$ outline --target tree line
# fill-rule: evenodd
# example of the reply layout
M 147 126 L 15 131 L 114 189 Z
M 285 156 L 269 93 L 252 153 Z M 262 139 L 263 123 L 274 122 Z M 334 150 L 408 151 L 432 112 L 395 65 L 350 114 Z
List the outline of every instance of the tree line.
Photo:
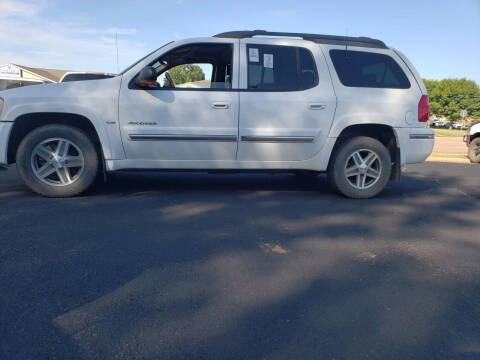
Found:
M 430 111 L 432 115 L 443 115 L 451 121 L 461 119 L 460 112 L 464 108 L 468 113 L 468 117 L 480 118 L 480 88 L 476 82 L 464 78 L 459 79 L 451 79 L 435 80 L 425 79 L 423 80 L 427 88 L 430 102 Z

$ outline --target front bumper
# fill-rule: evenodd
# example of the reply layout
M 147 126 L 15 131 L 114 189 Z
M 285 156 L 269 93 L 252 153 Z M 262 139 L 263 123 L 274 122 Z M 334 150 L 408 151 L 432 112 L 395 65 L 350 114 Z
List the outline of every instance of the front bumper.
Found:
M 402 165 L 408 164 L 421 163 L 431 154 L 434 146 L 435 138 L 434 131 L 428 128 L 395 128 L 399 149 L 400 147 L 400 160 Z
M 11 130 L 13 126 L 13 122 L 0 121 L 0 171 L 3 167 L 4 170 L 8 165 L 8 161 L 7 157 L 8 149 L 8 142 Z

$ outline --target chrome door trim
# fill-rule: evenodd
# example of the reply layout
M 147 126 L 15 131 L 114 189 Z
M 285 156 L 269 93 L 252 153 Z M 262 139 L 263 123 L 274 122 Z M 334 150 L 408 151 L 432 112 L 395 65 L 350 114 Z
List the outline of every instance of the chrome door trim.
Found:
M 165 134 L 129 134 L 129 139 L 133 141 L 207 141 L 230 142 L 237 142 L 237 135 L 187 135 Z
M 309 136 L 241 136 L 241 141 L 246 142 L 272 142 L 293 143 L 311 143 L 315 141 L 315 137 Z
M 409 137 L 411 139 L 434 139 L 434 134 L 410 134 Z

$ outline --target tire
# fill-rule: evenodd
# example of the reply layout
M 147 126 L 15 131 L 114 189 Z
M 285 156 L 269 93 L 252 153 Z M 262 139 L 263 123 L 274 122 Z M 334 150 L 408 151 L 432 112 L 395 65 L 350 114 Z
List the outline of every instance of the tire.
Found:
M 468 149 L 468 155 L 471 162 L 472 163 L 480 163 L 480 137 L 477 137 L 470 142 Z
M 334 153 L 327 174 L 329 182 L 333 188 L 345 196 L 351 198 L 358 199 L 362 199 L 374 197 L 382 191 L 390 179 L 392 163 L 390 154 L 386 147 L 376 139 L 362 136 L 349 139 L 338 148 Z
M 95 180 L 99 171 L 99 155 L 94 144 L 82 130 L 69 126 L 57 124 L 53 124 L 38 128 L 27 134 L 20 144 L 16 156 L 17 169 L 26 186 L 38 194 L 48 197 L 70 197 L 78 195 L 87 190 Z

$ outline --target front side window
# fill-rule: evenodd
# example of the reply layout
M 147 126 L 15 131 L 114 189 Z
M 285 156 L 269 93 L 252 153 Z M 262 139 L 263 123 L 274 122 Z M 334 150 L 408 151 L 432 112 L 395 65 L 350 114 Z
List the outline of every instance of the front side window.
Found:
M 229 44 L 195 44 L 180 47 L 173 50 L 159 59 L 152 65 L 158 74 L 157 81 L 159 88 L 176 89 L 231 89 L 232 83 L 232 63 L 233 47 Z
M 408 89 L 411 85 L 406 75 L 394 59 L 387 55 L 375 53 L 359 51 L 341 50 L 330 50 L 330 55 L 338 76 L 343 85 L 351 87 L 387 88 L 404 89 Z
M 317 72 L 313 56 L 309 50 L 300 47 L 284 46 L 258 45 L 250 44 L 247 47 L 248 77 L 248 89 L 268 91 L 292 91 L 305 90 L 314 87 L 318 82 Z

